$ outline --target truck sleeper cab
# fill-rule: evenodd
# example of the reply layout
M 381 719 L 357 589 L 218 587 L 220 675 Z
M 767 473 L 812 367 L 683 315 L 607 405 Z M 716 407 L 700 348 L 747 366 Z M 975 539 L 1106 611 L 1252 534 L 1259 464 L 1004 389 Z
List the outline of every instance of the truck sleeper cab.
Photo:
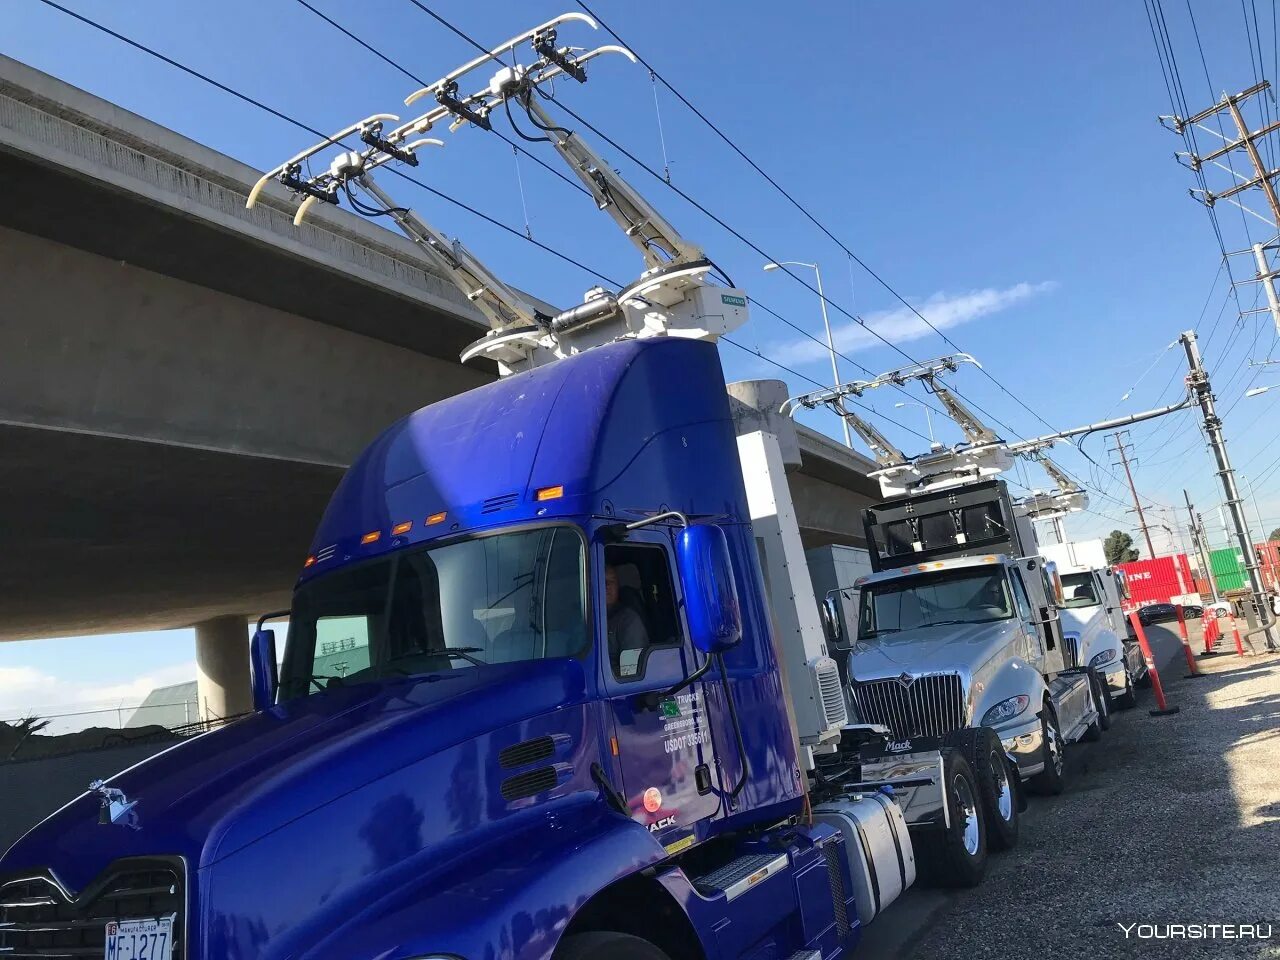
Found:
M 260 629 L 254 640 L 256 714 L 161 753 L 109 780 L 133 804 L 127 822 L 100 817 L 100 797 L 84 794 L 27 833 L 0 861 L 0 954 L 65 947 L 92 954 L 105 943 L 100 899 L 122 873 L 159 864 L 174 877 L 164 906 L 181 960 L 458 957 L 612 956 L 640 938 L 651 956 L 838 955 L 857 939 L 858 920 L 842 834 L 830 825 L 801 823 L 804 786 L 772 638 L 723 378 L 714 344 L 672 337 L 610 344 L 428 406 L 387 429 L 345 474 L 320 524 L 296 590 L 277 693 L 272 632 Z

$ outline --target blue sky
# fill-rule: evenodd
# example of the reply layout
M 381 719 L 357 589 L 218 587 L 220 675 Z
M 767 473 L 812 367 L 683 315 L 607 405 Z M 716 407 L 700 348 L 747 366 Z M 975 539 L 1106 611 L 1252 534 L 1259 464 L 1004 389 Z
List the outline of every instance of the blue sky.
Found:
M 752 1 L 599 3 L 598 12 L 639 52 L 868 263 L 1017 397 L 1058 428 L 1167 402 L 1176 395 L 1181 352 L 1165 346 L 1199 322 L 1237 462 L 1262 478 L 1257 495 L 1267 526 L 1280 525 L 1280 470 L 1268 476 L 1277 391 L 1234 405 L 1248 383 L 1280 383 L 1280 366 L 1256 378 L 1246 360 L 1266 357 L 1275 337 L 1266 317 L 1237 321 L 1206 212 L 1186 196 L 1193 176 L 1172 159 L 1182 142 L 1155 121 L 1170 108 L 1142 2 L 1098 0 L 1074 4 L 895 2 L 788 5 Z M 125 5 L 65 0 L 65 4 L 326 132 L 372 112 L 397 112 L 414 83 L 345 38 L 294 0 L 227 0 L 196 21 L 182 5 L 142 0 Z M 2 51 L 259 168 L 271 167 L 309 142 L 307 135 L 31 0 L 8 3 Z M 776 258 L 820 262 L 828 297 L 880 330 L 918 360 L 951 350 L 779 196 L 666 91 L 659 91 L 673 181 Z M 523 158 L 520 163 L 533 235 L 616 279 L 629 280 L 640 268 L 631 246 L 579 194 Z M 762 259 L 608 147 L 600 150 L 755 297 L 820 337 L 816 297 L 781 273 L 762 274 Z M 405 0 L 309 1 L 427 82 L 471 56 L 473 50 Z M 556 303 L 572 304 L 594 279 L 408 184 L 394 183 L 401 199 L 465 242 L 513 283 Z M 1167 23 L 1192 108 L 1255 82 L 1241 12 L 1235 4 L 1192 0 L 1212 84 L 1206 82 L 1185 7 L 1170 3 Z M 470 128 L 424 156 L 419 177 L 523 231 L 523 214 L 510 147 Z M 616 58 L 598 62 L 587 85 L 558 88 L 566 103 L 650 164 L 663 163 L 647 73 Z M 1188 413 L 1172 423 L 1133 428 L 1139 487 L 1152 500 L 1178 507 L 1184 484 L 1210 520 L 1220 498 Z M 434 1 L 426 4 L 487 44 L 572 6 L 569 0 Z M 735 339 L 820 381 L 830 376 L 828 358 L 760 309 Z M 1059 462 L 1102 488 L 1089 515 L 1071 518 L 1072 535 L 1092 537 L 1131 520 L 1122 481 L 1061 447 Z M 962 393 L 1025 437 L 1048 428 L 979 372 L 967 368 L 952 380 Z M 839 344 L 848 357 L 877 372 L 906 362 L 832 311 Z M 798 392 L 809 385 L 727 345 L 722 351 L 730 378 L 784 376 Z M 873 396 L 874 406 L 923 434 L 920 408 L 892 409 L 901 395 Z M 1230 249 L 1247 244 L 1240 212 L 1220 203 L 1219 216 Z M 1275 72 L 1270 8 L 1258 12 L 1265 74 Z M 924 441 L 884 422 L 889 437 L 918 452 Z M 835 419 L 815 413 L 811 424 L 838 436 Z M 1105 465 L 1101 436 L 1084 448 Z M 953 426 L 938 423 L 941 439 L 959 439 Z M 1253 274 L 1246 261 L 1237 261 L 1236 279 Z M 561 40 L 590 42 L 584 29 Z M 1250 240 L 1267 238 L 1257 220 Z M 842 359 L 845 377 L 862 375 Z M 1029 467 L 1026 482 L 1045 485 Z

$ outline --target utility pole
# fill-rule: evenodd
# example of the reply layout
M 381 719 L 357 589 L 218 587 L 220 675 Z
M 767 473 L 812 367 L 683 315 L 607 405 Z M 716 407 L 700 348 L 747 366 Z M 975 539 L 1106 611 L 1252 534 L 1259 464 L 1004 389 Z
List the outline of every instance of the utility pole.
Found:
M 1206 163 L 1222 167 L 1218 160 L 1237 150 L 1243 149 L 1254 169 L 1254 176 L 1247 179 L 1229 167 L 1225 168 L 1240 180 L 1224 191 L 1192 190 L 1191 194 L 1211 208 L 1219 200 L 1227 200 L 1265 221 L 1267 218 L 1243 206 L 1233 197 L 1251 189 L 1261 189 L 1265 196 L 1273 227 L 1280 231 L 1280 201 L 1274 181 L 1280 174 L 1280 168 L 1268 170 L 1258 149 L 1257 142 L 1280 129 L 1280 119 L 1251 132 L 1239 106 L 1248 99 L 1267 90 L 1271 84 L 1264 81 L 1236 94 L 1224 96 L 1219 102 L 1188 118 L 1162 117 L 1160 122 L 1173 121 L 1166 125 L 1181 136 L 1192 125 L 1225 141 L 1220 147 L 1202 156 L 1191 153 L 1184 154 L 1192 171 L 1202 172 Z M 1276 245 L 1272 242 L 1267 244 L 1252 244 L 1252 251 L 1257 269 L 1256 280 L 1262 283 L 1267 297 L 1268 307 L 1256 312 L 1270 312 L 1276 327 L 1280 332 L 1280 296 L 1274 284 L 1280 273 L 1269 266 L 1266 253 Z M 1236 128 L 1237 138 L 1232 140 L 1203 125 L 1203 121 L 1224 111 L 1228 112 Z
M 1198 522 L 1198 515 L 1195 510 L 1187 492 L 1184 487 L 1184 492 L 1189 518 L 1192 540 L 1196 550 L 1202 574 L 1209 582 L 1214 603 L 1221 601 L 1215 579 L 1209 563 L 1208 551 L 1203 539 L 1203 532 L 1202 527 Z
M 1128 452 L 1132 445 L 1125 442 L 1124 438 L 1128 436 L 1128 431 L 1116 431 L 1113 435 L 1117 446 L 1109 449 L 1118 454 L 1126 475 L 1133 498 L 1140 526 L 1146 542 L 1150 557 L 1154 559 L 1156 555 L 1143 509 L 1135 486 L 1130 467 Z
M 1186 381 L 1202 410 L 1204 427 L 1215 458 L 1234 535 L 1244 561 L 1260 626 L 1264 628 L 1263 636 L 1267 649 L 1275 649 L 1270 606 L 1261 578 L 1233 468 L 1230 463 L 1222 428 L 1222 422 L 1216 413 L 1215 402 L 1209 377 L 1202 363 L 1195 331 L 1187 331 L 1180 338 L 1185 350 L 1190 371 Z

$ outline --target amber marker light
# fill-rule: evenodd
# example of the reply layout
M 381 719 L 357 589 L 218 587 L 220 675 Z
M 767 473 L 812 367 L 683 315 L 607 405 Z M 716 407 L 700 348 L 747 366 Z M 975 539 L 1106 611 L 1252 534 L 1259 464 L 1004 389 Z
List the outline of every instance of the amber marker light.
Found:
M 379 540 L 381 536 L 381 531 L 375 530 L 367 533 L 362 536 L 360 542 L 363 545 L 371 544 Z
M 407 533 L 412 529 L 413 523 L 412 521 L 404 521 L 394 526 L 391 531 L 393 536 L 398 536 Z
M 435 525 L 441 523 L 446 519 L 447 513 L 445 512 L 439 512 L 428 516 L 425 521 L 425 525 Z
M 540 502 L 558 499 L 563 496 L 563 485 L 557 485 L 546 487 L 536 490 L 535 499 Z

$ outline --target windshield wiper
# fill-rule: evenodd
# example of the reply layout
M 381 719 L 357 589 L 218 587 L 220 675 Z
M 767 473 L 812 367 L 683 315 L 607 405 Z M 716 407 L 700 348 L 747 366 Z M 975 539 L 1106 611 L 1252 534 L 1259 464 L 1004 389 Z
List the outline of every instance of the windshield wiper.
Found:
M 881 634 L 900 632 L 902 628 L 879 628 L 859 635 L 859 639 L 863 639 Z
M 1007 619 L 1006 617 L 999 616 L 997 617 L 991 617 L 972 619 L 951 619 L 939 621 L 933 621 L 920 625 L 921 628 L 943 625 L 957 625 L 987 623 Z
M 484 652 L 484 648 L 470 646 L 472 647 L 464 647 L 446 648 L 441 651 L 432 651 L 433 655 L 455 656 L 466 660 L 476 665 L 487 665 L 487 661 L 469 655 L 478 652 Z
M 387 661 L 388 665 L 407 659 L 415 659 L 421 657 L 445 657 L 465 659 L 475 665 L 487 665 L 487 661 L 471 656 L 472 653 L 483 652 L 483 647 L 466 646 L 431 650 L 423 650 L 415 651 L 394 657 Z

